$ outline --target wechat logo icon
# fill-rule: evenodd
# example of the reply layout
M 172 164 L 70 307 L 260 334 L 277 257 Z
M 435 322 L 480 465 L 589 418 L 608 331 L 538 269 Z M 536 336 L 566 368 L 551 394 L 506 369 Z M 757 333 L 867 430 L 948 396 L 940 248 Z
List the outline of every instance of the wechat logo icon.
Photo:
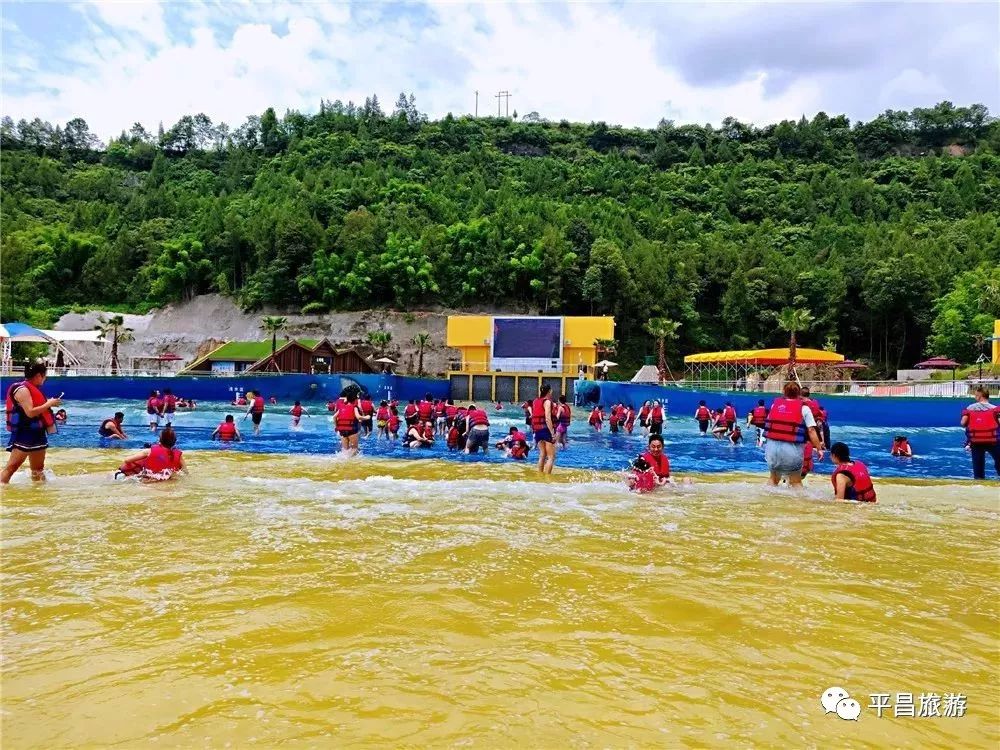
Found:
M 842 720 L 852 720 L 857 721 L 861 712 L 861 707 L 858 701 L 851 698 L 847 691 L 840 687 L 830 687 L 823 692 L 821 696 L 821 704 L 825 713 L 836 713 Z

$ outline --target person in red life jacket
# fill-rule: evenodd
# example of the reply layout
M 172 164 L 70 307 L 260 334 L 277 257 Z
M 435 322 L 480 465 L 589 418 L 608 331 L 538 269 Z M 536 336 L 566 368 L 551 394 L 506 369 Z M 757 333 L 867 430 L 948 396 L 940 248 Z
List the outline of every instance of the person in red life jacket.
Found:
M 774 400 L 765 422 L 765 456 L 770 472 L 769 483 L 776 486 L 786 476 L 790 486 L 801 486 L 804 455 L 803 447 L 808 441 L 818 452 L 821 461 L 823 456 L 823 447 L 816 430 L 815 421 L 808 406 L 802 402 L 800 388 L 797 382 L 786 382 L 782 396 Z
M 385 400 L 381 400 L 375 415 L 377 434 L 377 440 L 384 436 L 387 440 L 389 438 L 388 427 L 388 423 L 390 415 L 389 403 Z
M 615 434 L 619 433 L 620 415 L 620 404 L 613 404 L 609 410 L 608 419 L 609 429 L 610 433 Z
M 913 453 L 910 445 L 906 436 L 898 435 L 894 437 L 890 452 L 893 457 L 912 457 Z
M 466 443 L 464 450 L 466 454 L 474 454 L 481 448 L 484 455 L 488 453 L 489 437 L 489 427 L 490 423 L 487 414 L 484 410 L 477 408 L 475 404 L 469 404 L 466 419 L 467 426 Z
M 841 441 L 830 447 L 830 454 L 835 467 L 831 477 L 836 500 L 850 500 L 867 503 L 877 503 L 877 496 L 868 469 L 863 462 L 857 460 L 851 461 L 849 447 Z
M 265 408 L 265 401 L 262 395 L 258 391 L 247 390 L 247 399 L 249 403 L 249 407 L 243 419 L 250 417 L 253 424 L 254 435 L 259 435 L 261 430 L 261 423 Z
M 445 409 L 446 423 L 446 427 L 450 429 L 455 424 L 455 420 L 458 413 L 458 407 L 455 407 L 454 400 L 449 398 L 446 403 Z
M 434 442 L 433 429 L 433 424 L 416 422 L 408 429 L 405 440 L 408 447 L 413 448 L 427 448 L 432 446 Z M 426 428 L 427 425 L 431 426 L 429 432 Z
M 662 429 L 665 418 L 665 412 L 659 400 L 653 400 L 649 418 L 649 430 L 650 436 L 658 435 L 662 435 Z
M 65 409 L 58 409 L 54 414 L 54 420 L 56 424 L 65 424 L 68 419 L 68 415 Z
M 393 405 L 389 407 L 389 414 L 387 422 L 387 437 L 394 440 L 398 438 L 398 434 L 401 421 L 399 417 L 397 405 Z
M 105 419 L 98 428 L 98 434 L 103 439 L 126 439 L 127 437 L 121 427 L 125 416 L 123 412 L 116 412 L 112 418 Z
M 157 390 L 152 390 L 147 400 L 146 409 L 149 422 L 149 430 L 154 432 L 158 429 L 160 417 L 163 406 Z
M 523 460 L 527 457 L 529 450 L 526 435 L 515 426 L 511 426 L 507 436 L 495 444 L 495 447 L 502 450 L 506 456 L 519 460 Z
M 6 428 L 11 433 L 7 448 L 11 455 L 0 476 L 0 484 L 6 484 L 26 460 L 29 464 L 32 481 L 45 481 L 44 467 L 48 441 L 47 436 L 57 431 L 51 409 L 61 405 L 60 398 L 46 398 L 41 390 L 47 376 L 47 366 L 43 363 L 33 363 L 26 366 L 24 380 L 12 384 L 6 392 Z
M 714 412 L 714 422 L 712 432 L 713 436 L 719 439 L 725 436 L 728 431 L 728 427 L 723 408 Z
M 328 412 L 332 413 L 336 412 L 337 408 L 338 400 L 331 400 L 326 403 L 326 407 Z
M 988 453 L 992 457 L 996 473 L 1000 478 L 1000 442 L 997 437 L 1000 432 L 1000 408 L 990 404 L 988 390 L 980 385 L 974 391 L 974 403 L 963 409 L 960 424 L 965 428 L 971 455 L 974 479 L 985 479 L 985 458 Z
M 651 408 L 651 402 L 647 399 L 643 404 L 638 413 L 639 426 L 644 430 L 644 434 L 648 434 L 648 419 Z
M 498 400 L 495 404 L 494 408 L 496 412 L 497 411 L 502 411 L 503 407 L 502 402 Z
M 291 427 L 296 430 L 300 425 L 301 418 L 306 411 L 301 405 L 300 400 L 295 400 L 293 407 L 290 408 L 289 413 L 292 417 Z
M 242 394 L 238 392 L 236 396 L 231 402 L 231 406 L 247 406 L 247 398 Z
M 447 403 L 445 399 L 440 399 L 436 405 L 436 430 L 438 434 L 445 435 L 448 429 L 447 418 Z
M 453 424 L 448 430 L 446 438 L 446 446 L 449 451 L 454 451 L 458 449 L 458 442 L 460 433 L 458 427 Z
M 661 435 L 651 435 L 648 440 L 647 450 L 638 457 L 637 461 L 640 467 L 644 465 L 650 467 L 643 471 L 637 471 L 636 462 L 633 463 L 633 476 L 630 480 L 630 485 L 633 490 L 639 492 L 650 491 L 656 487 L 669 483 L 671 475 L 669 459 L 663 450 L 664 444 Z M 648 472 L 646 478 L 641 475 Z
M 422 401 L 420 401 L 417 406 L 417 415 L 420 422 L 422 423 L 433 420 L 434 416 L 434 401 L 431 393 L 427 393 Z
M 738 420 L 736 409 L 731 402 L 727 402 L 723 410 L 723 418 L 726 425 L 727 431 L 731 431 Z
M 169 479 L 179 471 L 186 471 L 186 467 L 181 450 L 175 448 L 176 442 L 176 434 L 171 426 L 166 426 L 160 436 L 158 443 L 131 456 L 127 457 L 116 473 L 115 478 L 138 475 L 143 481 L 161 481 Z
M 756 428 L 756 443 L 759 447 L 763 442 L 763 432 L 768 410 L 762 398 L 753 409 L 748 413 L 746 422 L 747 426 Z
M 650 465 L 642 456 L 638 456 L 632 461 L 629 471 L 626 476 L 626 483 L 630 491 L 640 494 L 650 493 L 656 489 L 656 476 Z
M 556 429 L 556 437 L 557 445 L 560 449 L 564 449 L 568 447 L 568 430 L 571 423 L 572 415 L 572 410 L 567 401 L 566 396 L 563 394 L 559 396 Z
M 363 393 L 359 400 L 360 426 L 361 434 L 366 437 L 372 436 L 373 431 L 373 423 L 375 412 L 374 404 L 367 393 Z
M 636 417 L 636 412 L 633 406 L 630 404 L 627 408 L 625 413 L 624 428 L 629 434 L 632 434 L 634 428 Z
M 223 442 L 237 442 L 242 441 L 242 436 L 239 431 L 235 422 L 233 414 L 226 415 L 224 421 L 218 425 L 211 435 L 212 440 L 218 439 Z
M 334 419 L 334 428 L 341 438 L 341 452 L 350 455 L 357 451 L 358 445 L 361 416 L 359 407 L 357 394 L 352 390 L 348 390 L 338 401 Z
M 594 407 L 589 416 L 588 423 L 593 427 L 595 431 L 600 431 L 602 428 L 604 414 L 603 416 L 602 405 L 599 404 Z
M 731 444 L 735 445 L 739 445 L 743 442 L 743 438 L 742 429 L 739 424 L 735 424 L 728 438 Z
M 418 416 L 418 409 L 414 399 L 410 399 L 404 410 L 404 418 L 406 426 L 409 427 L 413 425 L 417 420 Z
M 533 400 L 531 406 L 531 426 L 534 433 L 534 443 L 539 452 L 538 471 L 544 474 L 551 474 L 556 460 L 556 452 L 554 438 L 555 432 L 553 402 L 550 396 L 551 392 L 551 386 L 545 383 L 540 390 L 539 397 Z
M 164 389 L 161 400 L 162 406 L 162 413 L 164 417 L 165 424 L 171 425 L 175 414 L 178 400 L 172 393 L 171 389 Z
M 823 425 L 823 421 L 825 412 L 817 401 L 811 397 L 811 393 L 808 386 L 802 386 L 801 391 L 801 397 L 803 401 L 809 408 L 813 416 L 816 426 L 817 434 L 824 446 L 828 445 L 825 435 L 829 432 L 824 432 Z
M 466 445 L 469 426 L 468 423 L 468 415 L 466 407 L 458 407 L 453 425 L 458 429 L 458 449 L 464 452 Z
M 711 413 L 707 406 L 705 401 L 701 399 L 694 415 L 695 420 L 698 422 L 699 430 L 702 435 L 707 435 L 709 424 L 711 417 Z

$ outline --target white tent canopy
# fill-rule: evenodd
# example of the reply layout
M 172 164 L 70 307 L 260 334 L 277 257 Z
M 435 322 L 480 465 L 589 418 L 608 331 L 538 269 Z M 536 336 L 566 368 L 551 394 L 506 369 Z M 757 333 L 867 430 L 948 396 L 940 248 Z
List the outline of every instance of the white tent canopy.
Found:
M 62 331 L 42 329 L 41 333 L 58 342 L 82 342 L 103 343 L 102 332 L 98 330 L 78 331 Z

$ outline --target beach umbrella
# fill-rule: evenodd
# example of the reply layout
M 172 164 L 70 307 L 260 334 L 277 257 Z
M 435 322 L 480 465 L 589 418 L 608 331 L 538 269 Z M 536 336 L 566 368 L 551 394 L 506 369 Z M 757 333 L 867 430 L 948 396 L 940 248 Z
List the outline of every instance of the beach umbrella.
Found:
M 619 364 L 612 361 L 606 360 L 601 360 L 595 364 L 595 367 L 605 367 L 603 366 L 611 367 L 615 367 Z
M 380 357 L 382 358 L 375 359 L 374 362 L 384 364 L 390 364 L 394 365 L 398 363 L 397 362 L 387 357 Z
M 158 363 L 158 372 L 162 372 L 162 363 L 165 362 L 180 361 L 184 358 L 174 353 L 166 352 L 159 355 L 155 358 Z
M 955 380 L 956 376 L 955 371 L 961 365 L 957 362 L 944 356 L 937 356 L 918 363 L 914 367 L 917 369 L 931 369 L 946 370 L 950 369 L 952 371 L 953 391 L 953 396 L 955 391 Z

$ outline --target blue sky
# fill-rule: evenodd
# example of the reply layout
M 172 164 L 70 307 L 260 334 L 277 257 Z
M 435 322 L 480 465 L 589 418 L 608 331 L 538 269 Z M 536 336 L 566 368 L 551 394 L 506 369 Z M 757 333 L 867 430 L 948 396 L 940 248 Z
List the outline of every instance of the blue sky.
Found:
M 888 108 L 907 109 L 949 99 L 958 104 L 983 103 L 1000 113 L 1000 3 L 816 3 L 481 3 L 412 3 L 118 2 L 45 3 L 6 1 L 1 6 L 3 113 L 16 119 L 38 117 L 59 123 L 81 115 L 104 140 L 138 121 L 153 131 L 161 121 L 167 128 L 183 115 L 203 112 L 234 127 L 268 106 L 314 112 L 321 98 L 361 101 L 374 92 L 388 109 L 400 91 L 415 93 L 418 107 L 434 116 L 471 112 L 479 89 L 480 113 L 496 110 L 496 91 L 511 91 L 511 108 L 549 118 L 653 126 L 663 117 L 680 122 L 717 123 L 729 115 L 760 124 L 827 111 L 865 120 Z

